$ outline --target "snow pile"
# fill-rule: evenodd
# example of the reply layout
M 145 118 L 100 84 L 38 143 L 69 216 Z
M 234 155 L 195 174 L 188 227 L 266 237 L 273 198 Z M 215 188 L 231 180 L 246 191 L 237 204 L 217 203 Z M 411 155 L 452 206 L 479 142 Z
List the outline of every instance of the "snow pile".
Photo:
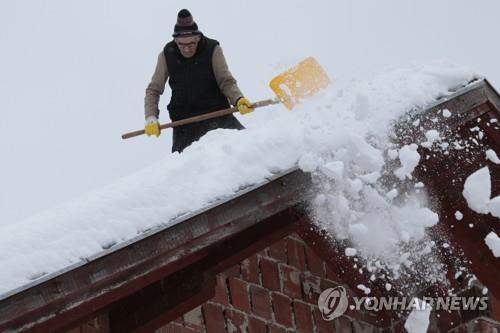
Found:
M 454 88 L 467 84 L 475 75 L 466 68 L 437 61 L 428 65 L 391 69 L 369 78 L 351 82 L 334 82 L 330 87 L 291 112 L 279 105 L 255 112 L 268 112 L 268 121 L 254 128 L 250 127 L 246 131 L 218 130 L 210 132 L 200 141 L 187 148 L 183 154 L 167 155 L 155 165 L 78 200 L 17 223 L 0 228 L 0 294 L 69 265 L 77 263 L 152 229 L 170 225 L 179 218 L 229 196 L 251 185 L 259 184 L 274 175 L 296 166 L 313 173 L 321 182 L 313 205 L 317 223 L 337 236 L 351 239 L 358 253 L 372 253 L 393 259 L 394 266 L 408 264 L 410 254 L 400 251 L 400 242 L 413 242 L 425 237 L 425 228 L 437 223 L 437 216 L 425 206 L 425 198 L 420 195 L 394 192 L 392 188 L 385 188 L 381 182 L 389 150 L 401 166 L 400 177 L 410 180 L 412 171 L 419 159 L 415 146 L 395 147 L 389 145 L 388 134 L 392 121 L 411 109 L 421 108 L 432 102 L 439 96 L 445 96 Z M 420 248 L 420 253 L 429 253 L 428 246 Z
M 429 321 L 431 310 L 432 312 L 432 307 L 428 304 L 423 301 L 419 300 L 419 301 L 408 317 L 405 323 L 404 327 L 408 333 L 426 333 L 429 325 L 430 319 Z
M 500 257 L 500 239 L 496 233 L 492 231 L 485 238 L 485 242 L 492 252 L 495 257 Z
M 470 209 L 478 213 L 485 214 L 491 213 L 494 216 L 500 218 L 500 196 L 490 199 L 491 195 L 491 179 L 489 169 L 488 167 L 484 167 L 469 175 L 464 185 L 463 195 Z

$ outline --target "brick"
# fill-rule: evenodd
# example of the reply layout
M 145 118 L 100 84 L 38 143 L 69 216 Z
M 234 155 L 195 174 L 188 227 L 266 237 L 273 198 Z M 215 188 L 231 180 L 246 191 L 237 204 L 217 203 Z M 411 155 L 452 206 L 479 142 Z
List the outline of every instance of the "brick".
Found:
M 252 283 L 259 284 L 259 270 L 258 259 L 256 255 L 255 255 L 246 259 L 241 262 L 241 276 L 243 280 L 247 281 Z
M 250 316 L 248 319 L 248 333 L 267 333 L 267 329 L 266 324 L 265 322 L 255 317 Z
M 218 274 L 216 277 L 216 281 L 215 294 L 214 298 L 212 300 L 213 302 L 218 303 L 225 306 L 229 305 L 228 293 L 226 281 L 227 277 L 223 274 Z
M 290 297 L 293 298 L 301 299 L 302 297 L 301 289 L 300 272 L 295 268 L 279 264 L 279 267 L 283 281 L 283 287 L 282 291 Z
M 273 244 L 268 248 L 268 252 L 270 257 L 275 259 L 283 263 L 287 263 L 286 247 L 286 243 L 285 239 L 281 239 Z
M 320 281 L 320 286 L 319 286 L 321 291 L 324 291 L 326 289 L 333 288 L 338 286 L 338 284 L 330 280 L 322 279 Z
M 302 289 L 305 301 L 311 304 L 316 305 L 319 297 L 323 289 L 321 289 L 321 280 L 319 276 L 307 274 L 302 274 Z
M 269 293 L 266 289 L 252 285 L 250 288 L 251 301 L 252 309 L 253 313 L 261 317 L 268 319 L 272 319 L 272 313 L 271 302 Z
M 326 276 L 324 268 L 322 259 L 309 247 L 305 246 L 306 261 L 307 265 L 307 269 L 312 273 L 319 276 L 320 277 L 324 277 Z
M 232 310 L 226 310 L 225 313 L 227 331 L 233 333 L 246 333 L 247 331 L 247 323 L 246 316 L 242 313 Z
M 225 332 L 225 323 L 223 313 L 223 308 L 220 306 L 213 303 L 207 302 L 202 307 L 203 311 L 203 315 L 207 333 L 218 333 Z
M 272 302 L 273 312 L 275 317 L 275 321 L 280 324 L 287 327 L 293 327 L 292 310 L 291 306 L 292 300 L 288 296 L 278 293 L 272 293 Z
M 334 318 L 334 323 L 336 331 L 335 332 L 349 333 L 353 333 L 352 328 L 351 319 L 345 316 L 341 316 L 335 319 Z
M 312 313 L 310 305 L 308 304 L 296 301 L 293 301 L 293 305 L 295 317 L 295 326 L 299 332 L 308 333 L 313 332 L 313 326 Z
M 201 329 L 204 327 L 203 316 L 201 308 L 201 306 L 199 306 L 184 314 L 183 317 L 185 325 L 186 326 L 195 329 Z
M 275 325 L 272 325 L 268 326 L 269 331 L 267 332 L 272 333 L 287 333 L 286 329 Z
M 329 333 L 334 332 L 334 329 L 333 320 L 329 321 L 324 320 L 320 311 L 318 307 L 314 307 L 313 310 L 313 317 L 317 332 L 320 333 Z
M 306 270 L 306 265 L 305 252 L 304 247 L 302 243 L 294 239 L 288 238 L 287 241 L 287 248 L 288 264 L 297 267 L 300 271 Z
M 241 265 L 237 264 L 224 271 L 224 274 L 229 277 L 234 277 L 239 278 L 241 277 L 240 266 Z
M 277 291 L 281 290 L 279 272 L 277 263 L 271 260 L 264 258 L 262 258 L 260 262 L 260 268 L 262 276 L 262 284 L 266 289 Z
M 251 308 L 250 303 L 248 292 L 248 284 L 244 281 L 233 277 L 229 277 L 229 285 L 231 304 L 236 308 L 242 311 L 246 312 L 250 312 Z

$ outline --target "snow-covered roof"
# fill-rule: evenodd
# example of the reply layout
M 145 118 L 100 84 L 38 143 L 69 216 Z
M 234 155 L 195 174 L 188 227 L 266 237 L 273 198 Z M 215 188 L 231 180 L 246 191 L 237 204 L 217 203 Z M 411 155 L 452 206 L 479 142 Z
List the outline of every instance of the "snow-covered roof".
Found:
M 158 163 L 101 190 L 87 195 L 78 200 L 20 222 L 8 225 L 0 230 L 0 264 L 4 268 L 0 273 L 0 301 L 5 304 L 11 299 L 59 276 L 73 272 L 89 263 L 95 263 L 132 246 L 168 231 L 178 230 L 189 221 L 198 218 L 197 236 L 203 234 L 209 224 L 205 214 L 264 187 L 279 178 L 297 174 L 297 167 L 307 172 L 319 168 L 334 179 L 343 173 L 344 163 L 338 163 L 342 156 L 348 156 L 363 183 L 369 184 L 381 177 L 380 170 L 385 163 L 382 151 L 386 149 L 394 123 L 412 111 L 436 109 L 445 103 L 454 104 L 459 112 L 464 112 L 488 100 L 498 107 L 498 96 L 484 80 L 477 80 L 475 74 L 461 67 L 441 63 L 392 69 L 361 81 L 334 83 L 331 88 L 289 113 L 280 106 L 269 109 L 269 121 L 264 125 L 242 131 L 218 130 L 211 132 L 180 155 L 176 154 L 166 157 Z M 465 95 L 471 96 L 469 105 L 458 97 Z M 246 214 L 260 214 L 249 205 Z M 183 239 L 198 237 L 188 232 Z M 335 152 L 336 162 L 327 160 Z M 411 171 L 410 167 L 401 177 L 406 178 Z M 400 154 L 401 162 L 406 159 Z M 278 194 L 273 200 L 280 200 Z

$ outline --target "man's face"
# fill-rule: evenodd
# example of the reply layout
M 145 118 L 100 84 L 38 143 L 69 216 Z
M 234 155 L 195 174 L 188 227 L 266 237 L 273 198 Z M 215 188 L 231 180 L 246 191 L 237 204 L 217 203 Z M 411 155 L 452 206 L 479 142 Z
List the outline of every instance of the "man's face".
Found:
M 186 58 L 191 58 L 196 52 L 198 43 L 200 40 L 200 35 L 197 35 L 193 36 L 175 37 L 175 41 L 182 55 Z

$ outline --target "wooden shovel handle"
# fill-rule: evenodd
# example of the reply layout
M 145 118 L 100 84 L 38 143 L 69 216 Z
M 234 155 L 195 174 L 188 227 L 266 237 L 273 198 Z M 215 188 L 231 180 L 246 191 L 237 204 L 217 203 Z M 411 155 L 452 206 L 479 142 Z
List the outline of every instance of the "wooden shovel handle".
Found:
M 192 123 L 223 116 L 231 114 L 238 111 L 237 107 L 229 108 L 205 114 L 184 119 L 160 125 L 160 129 L 164 129 L 183 125 Z M 267 99 L 252 104 L 252 108 L 258 108 L 266 106 L 280 103 L 280 101 L 276 99 Z M 145 134 L 145 130 L 139 130 L 137 131 L 130 132 L 122 135 L 122 139 L 126 139 Z

